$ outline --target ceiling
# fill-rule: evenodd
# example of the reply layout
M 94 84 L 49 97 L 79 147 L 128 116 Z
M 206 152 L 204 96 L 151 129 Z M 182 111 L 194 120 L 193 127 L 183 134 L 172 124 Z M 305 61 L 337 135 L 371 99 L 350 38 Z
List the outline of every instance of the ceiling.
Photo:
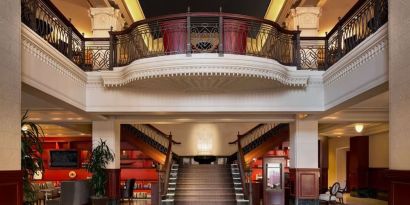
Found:
M 388 120 L 389 122 L 389 93 L 388 91 L 375 96 L 342 110 L 327 116 L 326 116 L 319 120 L 319 132 L 321 136 L 339 137 L 346 136 L 371 135 L 388 131 L 389 129 Z M 362 133 L 356 132 L 355 127 L 356 124 L 364 124 L 364 129 Z
M 75 26 L 80 33 L 84 33 L 86 37 L 91 37 L 92 35 L 91 22 L 88 12 L 90 5 L 87 0 L 51 0 L 51 1 L 64 15 L 67 19 L 71 19 L 71 23 Z
M 358 123 L 336 124 L 320 124 L 319 127 L 319 132 L 321 136 L 336 137 L 342 137 L 347 136 L 345 137 L 360 136 L 368 136 L 380 133 L 387 132 L 388 132 L 388 123 L 383 122 L 381 123 L 360 123 L 364 125 L 364 128 L 362 132 L 356 132 L 355 127 Z
M 338 17 L 343 17 L 353 6 L 358 0 L 323 0 L 318 4 L 322 6 L 322 13 L 319 19 L 319 34 L 320 36 L 324 36 L 326 32 L 330 32 L 333 27 L 335 26 L 338 21 Z
M 183 13 L 187 11 L 187 7 L 190 6 L 192 12 L 203 11 L 207 11 L 218 12 L 221 5 L 223 8 L 223 12 L 235 13 L 253 16 L 260 18 L 268 17 L 270 12 L 277 13 L 282 22 L 287 17 L 292 5 L 311 6 L 322 5 L 322 14 L 320 18 L 319 34 L 323 35 L 331 30 L 337 22 L 338 18 L 344 16 L 347 12 L 358 0 L 303 0 L 299 1 L 295 0 L 260 0 L 256 1 L 244 0 L 156 0 L 67 0 L 51 0 L 56 6 L 67 18 L 71 19 L 73 24 L 81 33 L 85 33 L 85 37 L 92 37 L 92 28 L 88 10 L 92 7 L 100 7 L 113 5 L 119 9 L 123 17 L 129 25 L 133 22 L 132 13 L 138 12 L 143 14 L 136 14 L 140 18 L 147 18 L 169 14 L 179 13 Z M 279 5 L 283 8 L 269 8 L 270 4 L 275 6 Z M 139 7 L 137 10 L 133 7 Z M 282 24 L 281 21 L 277 23 Z
M 27 90 L 23 85 L 21 100 L 21 113 L 28 112 L 28 121 L 34 122 L 40 125 L 46 137 L 53 136 L 51 137 L 68 136 L 91 136 L 91 119 L 86 116 L 77 113 L 64 107 L 64 106 L 56 101 L 41 97 L 31 90 Z
M 57 137 L 78 136 L 82 136 L 80 137 L 87 136 L 91 136 L 91 132 L 92 128 L 91 129 L 91 124 L 77 124 L 63 123 L 59 123 L 57 124 L 39 124 L 39 125 L 43 131 L 45 137 Z
M 240 14 L 264 18 L 266 12 L 270 2 L 270 0 L 259 0 L 255 1 L 245 0 L 177 0 L 173 1 L 169 0 L 139 0 L 141 6 L 144 12 L 146 18 L 154 17 L 163 15 L 188 12 L 186 11 L 189 6 L 192 12 L 218 12 L 220 6 L 222 6 L 223 12 Z

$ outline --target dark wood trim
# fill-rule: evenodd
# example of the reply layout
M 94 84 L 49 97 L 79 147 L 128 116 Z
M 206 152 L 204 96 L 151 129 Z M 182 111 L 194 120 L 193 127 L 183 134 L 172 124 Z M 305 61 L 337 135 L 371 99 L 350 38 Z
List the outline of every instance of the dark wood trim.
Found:
M 23 194 L 22 175 L 22 171 L 20 170 L 14 170 L 10 171 L 0 171 L 0 204 L 9 205 L 19 205 L 23 204 Z
M 183 143 L 179 142 L 178 142 L 172 139 L 171 134 L 169 135 L 166 134 L 154 126 L 150 124 L 143 124 L 149 127 L 159 134 L 160 135 L 167 139 L 172 141 L 173 144 L 176 144 L 179 145 Z
M 387 172 L 387 176 L 390 182 L 390 184 L 389 205 L 408 205 L 408 204 L 410 200 L 410 170 L 390 170 Z
M 382 191 L 389 192 L 389 186 L 390 188 L 388 177 L 387 179 L 387 174 L 389 170 L 388 168 L 369 168 L 368 171 L 368 178 L 369 176 L 368 183 L 369 188 L 370 188 L 374 189 L 378 191 Z
M 235 143 L 240 139 L 245 136 L 251 133 L 264 125 L 266 124 L 262 123 L 260 124 L 259 124 L 254 127 L 243 134 L 238 134 L 238 138 L 235 142 Z
M 110 41 L 110 38 L 84 38 L 84 41 Z
M 290 172 L 291 188 L 291 195 L 295 196 L 298 199 L 317 199 L 319 195 L 319 181 L 320 169 L 318 168 L 289 168 Z
M 311 41 L 311 40 L 315 41 L 315 40 L 319 41 L 320 40 L 324 40 L 322 41 L 326 40 L 326 36 L 321 37 L 307 36 L 302 37 L 301 35 L 300 40 L 302 41 L 307 40 Z
M 108 180 L 106 186 L 106 195 L 111 199 L 118 199 L 121 197 L 120 186 L 120 177 L 121 169 L 106 169 L 107 176 Z

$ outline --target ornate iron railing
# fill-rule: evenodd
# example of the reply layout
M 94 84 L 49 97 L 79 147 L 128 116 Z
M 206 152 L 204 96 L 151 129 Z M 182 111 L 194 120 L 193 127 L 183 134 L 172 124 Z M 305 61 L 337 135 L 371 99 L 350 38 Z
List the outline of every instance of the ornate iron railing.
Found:
M 202 12 L 192 13 L 188 13 L 164 16 L 137 22 L 133 24 L 127 29 L 122 31 L 110 32 L 111 36 L 111 41 L 113 49 L 111 62 L 113 66 L 125 66 L 138 59 L 150 57 L 177 54 L 208 53 L 233 54 L 250 55 L 274 59 L 285 65 L 299 65 L 298 60 L 299 52 L 297 52 L 298 47 L 299 31 L 288 31 L 273 22 L 252 17 L 233 14 L 221 13 L 206 13 Z
M 85 38 L 85 48 L 84 63 L 82 66 L 83 69 L 87 71 L 106 70 L 110 68 L 109 62 L 110 54 L 110 45 L 109 38 Z
M 110 31 L 110 38 L 102 39 L 86 39 L 70 22 L 49 0 L 22 0 L 22 22 L 29 27 L 60 52 L 84 70 L 88 71 L 112 69 L 113 67 L 127 65 L 136 60 L 151 57 L 176 54 L 211 53 L 248 55 L 262 57 L 276 60 L 282 64 L 296 66 L 300 69 L 319 70 L 325 70 L 336 62 L 349 52 L 388 21 L 388 0 L 360 0 L 355 5 L 336 25 L 325 37 L 299 37 L 300 31 L 289 31 L 270 21 L 242 15 L 221 13 L 190 12 L 153 18 L 136 22 L 123 31 Z
M 246 147 L 254 142 L 264 134 L 271 130 L 277 126 L 277 124 L 273 123 L 268 123 L 266 124 L 260 124 L 242 135 L 238 134 L 238 139 L 240 142 L 241 148 L 242 148 Z M 246 151 L 244 149 L 244 151 L 246 155 Z
M 22 7 L 21 18 L 23 23 L 30 28 L 56 49 L 85 71 L 108 69 L 109 67 L 109 38 L 103 39 L 90 39 L 84 38 L 84 35 L 79 32 L 71 23 L 49 0 L 22 0 L 21 3 Z M 101 44 L 104 40 L 106 44 Z
M 326 38 L 324 37 L 301 37 L 301 41 L 300 46 L 301 44 L 300 52 L 301 60 L 300 65 L 300 69 L 307 70 L 325 70 L 326 67 L 325 56 L 326 51 L 325 46 Z
M 334 28 L 326 35 L 326 61 L 327 67 L 331 66 L 358 45 L 365 39 L 375 32 L 388 21 L 388 0 L 361 0 L 342 18 L 341 18 Z

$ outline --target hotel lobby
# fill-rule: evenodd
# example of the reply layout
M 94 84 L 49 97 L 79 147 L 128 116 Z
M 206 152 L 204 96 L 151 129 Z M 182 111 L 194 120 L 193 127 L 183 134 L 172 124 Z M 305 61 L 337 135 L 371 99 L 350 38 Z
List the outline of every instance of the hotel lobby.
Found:
M 406 128 L 410 118 L 410 65 L 407 51 L 410 47 L 410 2 L 389 0 L 206 0 L 1 0 L 0 5 L 0 58 L 1 78 L 0 94 L 0 205 L 115 205 L 119 204 L 152 205 L 308 205 L 334 204 L 363 205 L 410 205 L 410 135 Z

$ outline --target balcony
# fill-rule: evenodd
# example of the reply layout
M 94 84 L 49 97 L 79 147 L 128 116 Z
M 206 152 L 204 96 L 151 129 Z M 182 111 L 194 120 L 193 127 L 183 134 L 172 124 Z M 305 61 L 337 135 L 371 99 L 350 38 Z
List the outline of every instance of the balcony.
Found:
M 61 53 L 85 71 L 107 70 L 128 65 L 136 60 L 153 57 L 180 54 L 192 55 L 198 53 L 216 53 L 220 56 L 231 54 L 253 56 L 272 59 L 283 65 L 296 67 L 301 70 L 326 70 L 348 53 L 388 21 L 387 0 L 360 0 L 336 25 L 325 37 L 300 37 L 300 31 L 290 31 L 273 22 L 248 16 L 220 12 L 214 13 L 192 12 L 158 17 L 137 22 L 121 31 L 110 31 L 110 38 L 85 38 L 55 6 L 48 0 L 22 0 L 22 22 L 30 28 Z

